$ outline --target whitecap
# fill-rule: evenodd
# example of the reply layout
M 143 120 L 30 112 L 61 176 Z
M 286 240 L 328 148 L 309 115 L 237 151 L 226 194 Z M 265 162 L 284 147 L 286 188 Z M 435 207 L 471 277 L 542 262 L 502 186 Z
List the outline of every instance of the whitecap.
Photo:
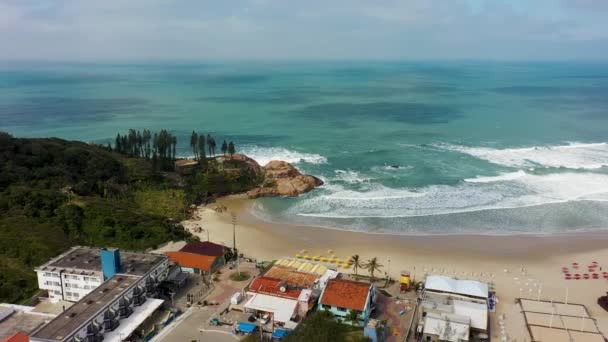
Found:
M 434 185 L 416 189 L 394 189 L 379 185 L 372 185 L 366 190 L 350 190 L 338 185 L 329 185 L 323 192 L 297 203 L 288 210 L 292 215 L 326 218 L 386 218 L 440 215 L 487 210 L 519 208 L 572 201 L 605 201 L 608 197 L 608 175 L 589 173 L 562 173 L 538 175 L 521 172 L 493 177 L 480 177 L 453 185 Z
M 281 147 L 270 147 L 248 146 L 243 146 L 239 152 L 240 152 L 257 161 L 261 165 L 265 165 L 272 160 L 279 160 L 294 164 L 303 163 L 301 162 L 312 164 L 322 164 L 327 163 L 327 159 L 319 154 L 299 152 Z
M 495 164 L 518 168 L 543 167 L 581 169 L 597 169 L 608 166 L 608 143 L 570 143 L 565 145 L 539 146 L 520 148 L 512 148 L 500 149 L 484 147 L 469 147 L 465 146 L 444 144 L 439 146 L 446 149 L 470 155 L 474 157 L 488 161 Z

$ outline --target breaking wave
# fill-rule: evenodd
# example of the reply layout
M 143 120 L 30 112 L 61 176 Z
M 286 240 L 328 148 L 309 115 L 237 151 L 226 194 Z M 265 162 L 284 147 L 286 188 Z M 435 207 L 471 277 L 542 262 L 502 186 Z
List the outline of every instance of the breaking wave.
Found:
M 608 143 L 571 143 L 565 145 L 543 146 L 538 146 L 522 148 L 499 149 L 483 147 L 470 147 L 455 145 L 437 145 L 446 149 L 470 155 L 474 157 L 488 161 L 494 164 L 520 168 L 529 167 L 545 167 L 579 169 L 597 169 L 608 166 Z
M 312 164 L 323 164 L 327 163 L 327 159 L 323 156 L 316 154 L 299 152 L 280 147 L 270 147 L 248 146 L 244 146 L 240 152 L 257 161 L 261 166 L 265 165 L 272 160 L 279 160 L 294 164 L 303 163 L 301 162 Z
M 608 175 L 588 173 L 560 173 L 544 175 L 529 174 L 522 171 L 493 177 L 481 177 L 469 179 L 454 185 L 434 185 L 416 189 L 394 189 L 372 183 L 368 189 L 356 191 L 347 189 L 339 185 L 331 184 L 323 189 L 324 193 L 299 202 L 288 210 L 290 214 L 301 216 L 325 218 L 388 218 L 439 215 L 496 209 L 509 209 L 572 201 L 582 201 L 586 200 L 601 201 L 608 199 Z

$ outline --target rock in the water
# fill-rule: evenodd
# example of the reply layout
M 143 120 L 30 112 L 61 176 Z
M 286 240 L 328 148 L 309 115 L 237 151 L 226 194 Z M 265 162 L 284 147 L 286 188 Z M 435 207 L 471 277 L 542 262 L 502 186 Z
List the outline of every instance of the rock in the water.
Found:
M 248 197 L 253 198 L 272 196 L 296 196 L 309 191 L 323 184 L 319 178 L 309 175 L 303 174 L 292 165 L 283 161 L 272 160 L 262 168 L 265 179 L 264 184 L 261 186 L 248 192 Z

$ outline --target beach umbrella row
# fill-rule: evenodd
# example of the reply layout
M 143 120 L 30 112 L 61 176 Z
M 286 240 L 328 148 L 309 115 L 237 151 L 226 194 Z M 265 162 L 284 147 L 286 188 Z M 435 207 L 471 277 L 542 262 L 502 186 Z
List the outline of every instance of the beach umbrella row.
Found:
M 573 274 L 569 273 L 565 273 L 564 276 L 566 280 L 570 280 L 573 279 L 577 280 L 584 279 L 600 279 L 600 274 L 598 273 L 588 273 L 578 274 L 580 273 Z M 608 279 L 608 272 L 603 272 L 601 275 L 602 278 L 607 279 Z

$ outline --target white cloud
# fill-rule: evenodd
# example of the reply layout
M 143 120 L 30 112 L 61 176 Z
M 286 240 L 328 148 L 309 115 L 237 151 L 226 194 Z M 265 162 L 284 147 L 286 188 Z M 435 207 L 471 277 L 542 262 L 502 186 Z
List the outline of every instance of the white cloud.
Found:
M 0 50 L 0 59 L 40 58 L 59 59 L 125 59 L 312 58 L 608 58 L 608 28 L 593 8 L 603 9 L 606 1 L 578 0 L 540 0 L 534 3 L 520 2 L 518 7 L 505 0 L 489 0 L 473 7 L 470 0 L 336 0 L 332 1 L 310 0 L 245 0 L 223 1 L 201 0 L 109 0 L 100 1 L 60 0 L 42 3 L 32 0 L 0 0 L 0 44 L 11 48 Z

